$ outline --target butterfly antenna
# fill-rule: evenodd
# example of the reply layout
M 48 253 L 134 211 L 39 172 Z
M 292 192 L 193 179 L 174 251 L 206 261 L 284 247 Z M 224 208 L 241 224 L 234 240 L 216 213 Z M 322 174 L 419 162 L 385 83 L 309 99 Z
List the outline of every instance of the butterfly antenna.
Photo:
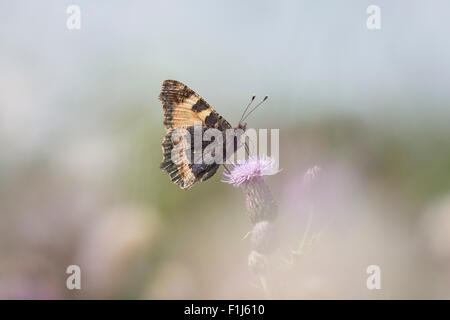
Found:
M 241 121 L 243 121 L 248 118 L 249 115 L 254 111 L 268 99 L 268 96 L 266 95 L 263 100 L 259 103 L 249 112 L 248 113 Z
M 244 111 L 239 122 L 240 124 L 243 119 L 245 115 L 245 114 L 250 106 L 252 104 L 256 97 L 256 95 L 254 94 L 251 99 Z

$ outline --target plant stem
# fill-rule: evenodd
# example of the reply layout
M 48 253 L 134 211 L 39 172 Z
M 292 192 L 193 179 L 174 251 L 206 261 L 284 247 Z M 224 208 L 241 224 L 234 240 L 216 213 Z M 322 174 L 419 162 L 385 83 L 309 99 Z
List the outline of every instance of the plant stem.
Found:
M 265 276 L 264 275 L 260 275 L 259 277 L 262 287 L 267 299 L 271 299 L 271 296 L 270 291 L 267 284 L 267 280 Z
M 308 216 L 307 224 L 301 241 L 296 252 L 295 251 L 295 255 L 301 255 L 304 249 L 309 233 L 311 226 L 312 218 L 314 211 L 314 207 L 315 206 L 311 205 Z

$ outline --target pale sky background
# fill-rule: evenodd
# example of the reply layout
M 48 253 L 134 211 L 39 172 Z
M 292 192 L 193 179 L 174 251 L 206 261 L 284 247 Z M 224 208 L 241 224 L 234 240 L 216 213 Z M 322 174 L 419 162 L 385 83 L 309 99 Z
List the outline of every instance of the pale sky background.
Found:
M 238 120 L 244 105 L 253 92 L 260 96 L 267 94 L 272 98 L 263 111 L 256 113 L 253 121 L 270 121 L 272 128 L 329 115 L 352 114 L 366 120 L 394 119 L 399 125 L 435 121 L 437 125 L 447 125 L 450 114 L 448 85 L 450 81 L 450 23 L 448 16 L 450 5 L 449 1 L 363 1 L 357 0 L 269 1 L 1 1 L 0 8 L 0 95 L 2 136 L 27 144 L 61 135 L 69 128 L 101 127 L 105 111 L 127 108 L 135 103 L 148 105 L 149 119 L 159 124 L 163 116 L 157 98 L 162 80 L 172 78 L 184 82 L 201 95 L 233 124 Z M 68 31 L 66 7 L 71 4 L 79 5 L 81 9 L 82 29 L 78 31 Z M 381 7 L 381 31 L 371 31 L 366 28 L 367 8 L 371 3 Z

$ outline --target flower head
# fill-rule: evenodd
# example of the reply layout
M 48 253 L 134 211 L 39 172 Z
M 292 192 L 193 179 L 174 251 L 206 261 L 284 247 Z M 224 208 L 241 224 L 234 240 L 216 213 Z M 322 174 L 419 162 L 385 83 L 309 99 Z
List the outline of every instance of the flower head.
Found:
M 321 172 L 322 170 L 319 166 L 315 166 L 313 167 L 308 169 L 304 176 L 303 181 L 304 184 L 307 185 L 313 183 L 313 182 Z
M 322 170 L 322 168 L 318 166 L 315 166 L 308 169 L 303 178 L 302 183 L 305 194 L 309 197 L 315 197 L 322 185 L 321 181 L 323 177 Z
M 236 187 L 243 186 L 258 180 L 263 179 L 267 176 L 276 174 L 280 171 L 275 166 L 275 159 L 265 156 L 261 158 L 255 157 L 250 157 L 246 160 L 238 160 L 237 164 L 232 164 L 232 170 L 228 173 L 224 171 L 224 179 L 221 181 L 231 184 Z
M 251 234 L 251 239 L 253 250 L 250 254 L 248 260 L 249 266 L 253 273 L 259 276 L 261 281 L 262 286 L 267 295 L 270 296 L 265 278 L 265 275 L 268 269 L 268 254 L 273 253 L 276 249 L 278 245 L 277 239 L 277 232 L 273 225 L 273 221 L 277 215 L 277 205 L 265 181 L 266 176 L 275 174 L 279 172 L 274 159 L 265 156 L 261 158 L 255 157 L 250 157 L 246 160 L 242 160 L 232 165 L 232 169 L 224 173 L 224 177 L 222 181 L 231 184 L 235 187 L 241 187 L 246 195 L 246 209 L 248 217 L 253 226 Z

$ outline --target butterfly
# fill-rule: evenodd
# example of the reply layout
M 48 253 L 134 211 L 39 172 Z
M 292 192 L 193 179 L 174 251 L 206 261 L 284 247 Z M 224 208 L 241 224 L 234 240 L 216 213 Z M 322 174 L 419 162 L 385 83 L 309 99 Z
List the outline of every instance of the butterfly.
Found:
M 173 182 L 183 189 L 189 189 L 197 182 L 206 180 L 212 177 L 217 171 L 221 164 L 204 162 L 196 163 L 190 163 L 189 154 L 195 157 L 194 152 L 193 139 L 188 139 L 191 143 L 181 143 L 180 140 L 173 139 L 175 130 L 183 129 L 188 135 L 194 136 L 195 125 L 201 124 L 202 133 L 211 128 L 217 129 L 225 135 L 226 130 L 238 130 L 245 133 L 247 124 L 243 122 L 249 114 L 253 112 L 259 105 L 267 99 L 267 96 L 255 107 L 246 115 L 245 114 L 256 96 L 253 96 L 250 102 L 247 106 L 237 126 L 233 128 L 228 121 L 219 114 L 199 95 L 181 82 L 174 80 L 165 80 L 162 85 L 162 89 L 159 98 L 162 103 L 164 114 L 164 126 L 166 130 L 166 134 L 163 140 L 162 145 L 163 159 L 161 163 L 160 168 L 167 172 Z M 223 140 L 224 145 L 231 143 L 234 153 L 239 148 L 238 135 L 235 134 L 234 141 L 229 141 Z M 201 149 L 205 150 L 212 141 L 202 141 Z M 180 149 L 180 152 L 173 152 L 176 148 Z

